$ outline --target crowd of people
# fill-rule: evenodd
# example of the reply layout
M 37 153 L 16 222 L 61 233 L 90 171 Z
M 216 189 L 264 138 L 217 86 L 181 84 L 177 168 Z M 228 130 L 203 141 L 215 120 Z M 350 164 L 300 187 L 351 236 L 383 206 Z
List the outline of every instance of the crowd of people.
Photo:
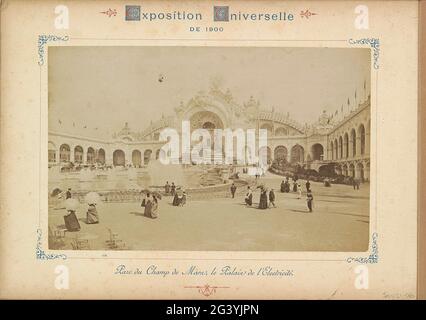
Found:
M 277 208 L 276 203 L 276 197 L 275 190 L 271 188 L 269 190 L 265 185 L 261 184 L 255 187 L 247 186 L 244 199 L 245 204 L 248 208 L 253 206 L 253 189 L 259 189 L 259 200 L 257 208 L 263 210 L 270 208 Z M 161 199 L 161 193 L 154 191 L 145 190 L 140 192 L 144 195 L 141 205 L 144 209 L 143 216 L 154 219 L 158 217 L 159 199 Z M 164 195 L 172 197 L 171 205 L 181 207 L 185 206 L 187 199 L 187 193 L 176 186 L 173 181 L 170 185 L 168 180 L 164 186 Z M 296 193 L 297 199 L 301 199 L 303 194 L 301 183 L 296 175 L 290 179 L 288 176 L 281 182 L 279 190 L 282 193 Z M 80 225 L 76 215 L 76 209 L 67 209 L 67 215 L 64 215 L 65 225 L 68 231 L 80 231 Z M 97 210 L 96 203 L 88 203 L 85 222 L 88 224 L 95 224 L 99 223 L 99 216 Z M 313 199 L 310 180 L 305 181 L 306 197 L 306 205 L 309 212 L 313 211 Z M 232 199 L 236 198 L 237 186 L 234 181 L 230 187 L 230 194 Z M 70 187 L 66 192 L 62 193 L 60 197 L 64 197 L 66 201 L 73 198 Z M 354 182 L 353 189 L 359 189 L 359 185 Z M 257 185 L 258 177 L 255 181 Z
M 257 186 L 260 190 L 258 209 L 262 209 L 275 208 L 277 207 L 275 203 L 276 199 L 275 191 L 271 188 L 270 190 L 263 185 Z M 297 194 L 297 199 L 302 199 L 302 189 L 301 185 L 298 181 L 297 178 L 293 178 L 292 187 L 288 177 L 284 180 L 283 180 L 280 186 L 281 193 L 288 193 L 292 191 Z M 306 196 L 307 208 L 309 212 L 313 212 L 313 197 L 311 188 L 311 184 L 308 179 L 305 185 L 306 189 Z M 252 207 L 253 203 L 253 193 L 252 188 L 248 185 L 247 190 L 245 197 L 245 203 L 247 207 Z M 234 183 L 231 186 L 231 197 L 234 198 L 236 191 L 236 187 Z

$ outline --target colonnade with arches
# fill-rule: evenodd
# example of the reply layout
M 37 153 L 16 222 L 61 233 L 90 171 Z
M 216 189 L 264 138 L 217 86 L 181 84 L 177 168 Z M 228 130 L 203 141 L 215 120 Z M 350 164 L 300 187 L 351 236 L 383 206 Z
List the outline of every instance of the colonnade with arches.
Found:
M 144 149 L 136 148 L 111 148 L 99 146 L 83 146 L 79 144 L 75 145 L 68 143 L 63 143 L 58 146 L 52 142 L 48 142 L 48 161 L 50 165 L 72 162 L 75 166 L 76 164 L 87 165 L 96 165 L 132 166 L 139 167 L 147 164 L 153 159 L 158 159 L 159 157 L 160 149 L 153 147 Z
M 369 158 L 364 160 L 350 161 L 346 161 L 338 164 L 336 167 L 336 173 L 340 175 L 342 175 L 346 177 L 350 177 L 361 180 L 362 181 L 369 181 L 370 179 L 370 162 Z
M 370 155 L 370 127 L 369 122 L 366 126 L 362 123 L 356 128 L 350 128 L 339 135 L 333 134 L 335 135 L 331 136 L 328 148 L 328 159 L 333 160 L 360 159 Z

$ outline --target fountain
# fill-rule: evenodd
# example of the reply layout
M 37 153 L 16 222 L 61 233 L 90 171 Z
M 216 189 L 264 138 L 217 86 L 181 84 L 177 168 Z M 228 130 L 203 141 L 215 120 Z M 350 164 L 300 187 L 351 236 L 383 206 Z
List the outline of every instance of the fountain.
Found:
M 170 164 L 166 165 L 162 164 L 159 160 L 151 160 L 147 166 L 148 184 L 150 186 L 165 186 L 166 181 L 173 182 L 177 185 L 186 185 L 186 180 L 184 176 L 182 165 L 178 164 Z
M 123 167 L 88 169 L 83 169 L 80 171 L 71 171 L 61 172 L 60 165 L 50 168 L 48 174 L 49 194 L 52 194 L 53 190 L 58 189 L 63 191 L 71 188 L 74 195 L 82 201 L 88 192 L 96 192 L 100 194 L 103 201 L 140 201 L 140 189 L 146 189 L 156 190 L 160 192 L 164 192 L 164 186 L 168 180 L 170 186 L 173 182 L 179 190 L 183 188 L 193 196 L 202 198 L 207 194 L 212 195 L 213 192 L 225 192 L 229 189 L 226 172 L 230 169 L 225 168 L 206 166 L 198 166 L 175 164 L 164 165 L 158 160 L 152 159 L 147 166 L 143 168 Z

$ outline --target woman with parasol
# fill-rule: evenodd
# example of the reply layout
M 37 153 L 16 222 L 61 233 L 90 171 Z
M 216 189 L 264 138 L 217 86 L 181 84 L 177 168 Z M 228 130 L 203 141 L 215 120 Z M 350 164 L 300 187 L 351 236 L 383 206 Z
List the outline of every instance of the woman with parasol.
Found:
M 155 219 L 156 218 L 158 217 L 158 200 L 154 193 L 153 195 L 152 206 L 151 214 L 151 218 Z
M 181 199 L 180 198 L 177 192 L 176 193 L 175 191 L 173 200 L 172 205 L 175 206 L 179 206 L 180 204 Z
M 182 194 L 179 198 L 179 205 L 183 207 L 186 203 L 187 195 L 185 191 L 184 190 Z
M 142 205 L 144 208 L 144 216 L 149 217 L 151 217 L 152 209 L 152 198 L 150 193 L 148 192 L 145 197 L 142 203 Z
M 144 216 L 151 218 L 157 218 L 158 216 L 158 199 L 161 199 L 161 194 L 157 192 L 152 192 L 148 190 L 144 190 L 143 193 L 146 193 L 146 195 L 142 202 L 141 206 L 144 207 Z
M 79 231 L 80 229 L 81 228 L 75 213 L 79 205 L 79 203 L 77 199 L 70 198 L 65 200 L 65 207 L 68 213 L 68 214 L 64 216 L 65 228 L 66 226 L 67 231 L 72 232 Z
M 88 209 L 87 213 L 86 222 L 88 224 L 95 224 L 99 223 L 99 217 L 98 215 L 96 206 L 99 201 L 99 197 L 98 193 L 94 192 L 91 192 L 86 195 L 86 202 L 88 205 Z

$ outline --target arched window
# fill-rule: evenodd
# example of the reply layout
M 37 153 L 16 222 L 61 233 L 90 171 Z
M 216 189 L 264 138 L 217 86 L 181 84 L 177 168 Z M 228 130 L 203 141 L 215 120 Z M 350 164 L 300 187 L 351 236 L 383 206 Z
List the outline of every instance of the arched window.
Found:
M 324 149 L 322 145 L 318 143 L 313 145 L 312 144 L 311 150 L 312 156 L 312 160 L 323 160 Z
M 138 167 L 140 167 L 142 163 L 141 154 L 142 153 L 138 150 L 133 150 L 132 155 L 132 162 L 133 166 Z
M 83 148 L 80 146 L 76 146 L 74 149 L 74 162 L 78 163 L 82 163 L 83 161 Z
M 361 124 L 358 129 L 358 134 L 360 138 L 360 154 L 363 155 L 365 154 L 365 128 L 363 124 Z
M 361 181 L 364 181 L 364 167 L 362 163 L 358 163 L 356 168 L 357 172 L 356 171 L 357 175 L 356 174 L 357 178 L 361 179 Z
M 70 160 L 70 149 L 69 145 L 65 144 L 62 144 L 60 147 L 60 161 L 63 162 L 69 162 Z
M 87 163 L 92 164 L 95 162 L 95 150 L 91 147 L 89 147 L 87 151 Z
M 356 156 L 356 133 L 355 129 L 352 129 L 351 132 L 351 140 L 352 152 L 352 156 Z
M 100 164 L 105 164 L 105 153 L 104 149 L 100 148 L 98 151 L 97 156 L 97 162 Z
M 56 162 L 56 147 L 54 143 L 49 141 L 48 144 L 48 162 L 51 163 L 52 163 Z
M 286 147 L 281 145 L 279 146 L 277 146 L 274 151 L 274 159 L 277 160 L 287 160 L 287 158 L 288 152 Z
M 293 146 L 291 150 L 291 163 L 304 162 L 304 148 L 301 146 L 297 144 L 298 145 Z
M 119 149 L 113 152 L 113 165 L 116 166 L 124 166 L 125 164 L 125 152 Z
M 349 157 L 349 137 L 347 133 L 345 133 L 344 138 L 344 157 L 347 158 Z
M 350 164 L 349 169 L 349 176 L 352 176 L 350 177 L 355 178 L 355 166 L 352 164 Z
M 335 154 L 335 158 L 336 160 L 339 159 L 339 155 L 338 150 L 339 149 L 337 137 L 334 142 L 335 151 L 334 149 Z
M 145 149 L 144 156 L 144 163 L 146 166 L 149 162 L 151 158 L 152 150 L 148 149 L 146 151 Z

